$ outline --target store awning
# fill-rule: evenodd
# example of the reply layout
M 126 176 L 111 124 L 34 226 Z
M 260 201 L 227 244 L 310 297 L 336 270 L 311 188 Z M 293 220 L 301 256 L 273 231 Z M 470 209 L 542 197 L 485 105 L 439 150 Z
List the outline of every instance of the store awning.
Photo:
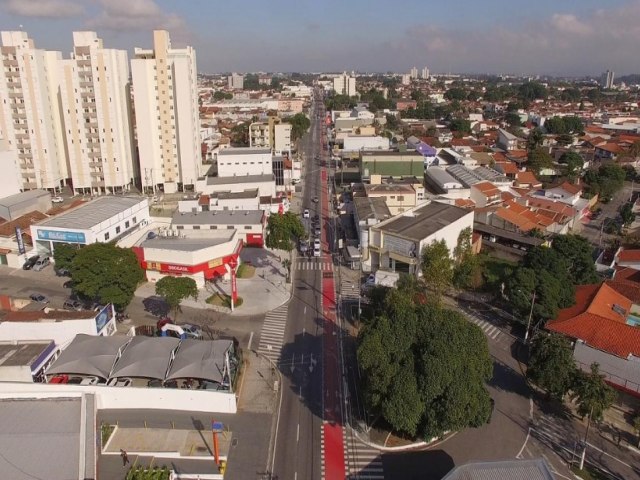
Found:
M 211 341 L 190 339 L 187 339 L 182 341 L 170 369 L 165 380 L 172 380 L 186 378 L 190 378 L 208 380 L 214 382 L 222 383 L 226 360 L 225 355 L 233 345 L 232 340 L 215 340 Z
M 131 341 L 116 364 L 110 378 L 125 377 L 146 378 L 164 380 L 168 367 L 171 358 L 171 354 L 176 348 L 180 342 L 179 339 L 171 337 L 155 337 L 135 336 Z

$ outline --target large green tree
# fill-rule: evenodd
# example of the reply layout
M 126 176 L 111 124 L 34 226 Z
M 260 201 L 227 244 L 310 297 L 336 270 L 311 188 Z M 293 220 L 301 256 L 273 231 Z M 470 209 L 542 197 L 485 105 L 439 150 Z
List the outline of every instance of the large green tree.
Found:
M 479 272 L 480 264 L 479 260 L 472 250 L 472 232 L 471 228 L 466 228 L 460 232 L 456 246 L 453 252 L 454 263 L 452 281 L 454 286 L 459 289 L 466 289 L 472 287 L 474 280 Z
M 266 239 L 266 247 L 273 248 L 287 251 L 291 251 L 294 247 L 294 242 L 304 236 L 305 230 L 299 216 L 290 211 L 283 214 L 273 214 L 269 216 Z
M 431 244 L 424 247 L 421 260 L 421 269 L 426 286 L 430 288 L 433 292 L 433 297 L 436 302 L 439 302 L 446 289 L 452 285 L 453 277 L 453 260 L 451 259 L 450 252 L 444 240 L 436 241 L 434 240 Z
M 65 243 L 57 243 L 54 252 L 54 258 L 56 269 L 70 269 L 72 262 L 78 251 L 79 247 L 78 245 L 69 244 Z
M 632 224 L 635 219 L 635 214 L 633 211 L 633 202 L 626 202 L 621 206 L 619 210 L 623 225 L 628 227 Z
M 455 132 L 466 133 L 471 133 L 471 125 L 469 120 L 463 119 L 452 119 L 449 125 L 450 129 Z
M 611 163 L 600 166 L 597 170 L 593 169 L 587 171 L 584 177 L 584 181 L 588 184 L 591 193 L 600 195 L 600 199 L 605 202 L 611 199 L 616 192 L 623 188 L 626 173 L 623 168 L 616 164 Z
M 538 148 L 528 153 L 527 168 L 531 170 L 537 175 L 543 170 L 548 169 L 553 167 L 553 159 L 547 151 L 543 148 Z
M 156 294 L 162 297 L 170 308 L 174 311 L 174 318 L 176 318 L 179 310 L 181 302 L 187 298 L 197 299 L 198 295 L 198 290 L 196 282 L 192 278 L 186 277 L 165 276 L 156 282 L 155 289 Z
M 360 333 L 357 357 L 363 373 L 365 399 L 370 410 L 379 414 L 397 431 L 427 439 L 440 435 L 446 431 L 479 426 L 488 421 L 490 414 L 490 399 L 484 384 L 492 377 L 492 364 L 486 340 L 480 329 L 467 321 L 457 312 L 418 302 L 405 290 L 392 289 L 388 292 L 383 307 L 369 324 L 365 325 Z
M 604 376 L 599 373 L 599 365 L 593 362 L 590 373 L 580 371 L 572 390 L 572 398 L 578 406 L 577 413 L 583 417 L 588 416 L 593 420 L 598 421 L 603 417 L 604 411 L 610 407 L 615 399 L 615 391 L 604 381 Z
M 72 261 L 70 270 L 74 283 L 74 291 L 88 298 L 97 300 L 104 304 L 112 303 L 119 309 L 126 307 L 132 299 L 135 291 L 138 286 L 145 278 L 144 272 L 132 250 L 124 248 L 108 243 L 94 243 L 79 250 Z
M 539 128 L 535 128 L 531 130 L 527 139 L 527 151 L 530 153 L 538 149 L 541 145 L 544 137 L 542 132 Z
M 566 165 L 567 175 L 571 178 L 575 178 L 582 170 L 585 162 L 581 155 L 575 152 L 570 151 L 563 153 L 559 159 L 559 163 Z
M 285 121 L 291 124 L 291 140 L 295 141 L 303 136 L 310 127 L 311 123 L 308 117 L 303 113 L 298 113 L 293 116 L 286 119 Z
M 574 285 L 581 285 L 595 283 L 599 280 L 593 261 L 593 248 L 590 243 L 585 237 L 574 234 L 558 235 L 553 241 L 552 249 L 558 253 L 568 264 L 568 269 L 571 280 Z
M 555 334 L 548 335 L 544 334 L 536 336 L 533 342 L 527 373 L 527 377 L 538 386 L 546 391 L 549 396 L 560 401 L 574 384 L 577 373 L 570 343 L 562 336 Z

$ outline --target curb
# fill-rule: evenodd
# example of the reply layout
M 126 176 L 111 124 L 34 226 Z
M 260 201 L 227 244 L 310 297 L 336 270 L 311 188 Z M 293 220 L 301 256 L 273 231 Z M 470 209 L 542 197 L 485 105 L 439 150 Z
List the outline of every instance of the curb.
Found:
M 354 435 L 359 441 L 368 446 L 377 449 L 382 452 L 386 452 L 390 453 L 417 450 L 422 450 L 428 447 L 435 447 L 447 441 L 459 432 L 449 432 L 445 433 L 446 437 L 444 438 L 438 438 L 428 442 L 423 441 L 410 444 L 405 446 L 391 447 L 386 447 L 364 439 L 360 436 L 358 431 L 351 427 L 350 428 Z

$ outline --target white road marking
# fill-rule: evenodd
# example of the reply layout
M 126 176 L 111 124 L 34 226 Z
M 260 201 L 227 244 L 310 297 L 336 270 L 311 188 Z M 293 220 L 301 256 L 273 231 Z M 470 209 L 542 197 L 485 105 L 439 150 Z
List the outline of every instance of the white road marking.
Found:
M 248 348 L 249 352 L 251 350 L 251 346 L 254 334 L 253 330 L 250 335 L 249 341 L 248 344 Z
M 516 458 L 521 458 L 521 456 L 523 452 L 530 437 L 531 429 L 532 428 L 529 428 L 527 434 L 527 435 L 523 444 L 520 451 L 519 452 L 516 456 Z

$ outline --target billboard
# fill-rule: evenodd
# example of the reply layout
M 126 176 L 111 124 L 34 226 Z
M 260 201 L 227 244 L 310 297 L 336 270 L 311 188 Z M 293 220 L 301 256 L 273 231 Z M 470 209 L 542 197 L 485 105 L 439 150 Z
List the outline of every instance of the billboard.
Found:
M 99 334 L 105 327 L 114 317 L 114 312 L 112 304 L 108 304 L 107 306 L 103 307 L 95 318 L 97 334 Z
M 19 253 L 21 255 L 26 253 L 25 245 L 24 244 L 23 235 L 22 231 L 20 227 L 16 226 L 15 229 L 16 236 Z
M 37 229 L 37 236 L 39 240 L 46 240 L 70 243 L 76 243 L 85 244 L 86 242 L 85 234 L 81 232 L 60 231 L 54 230 L 49 230 Z

